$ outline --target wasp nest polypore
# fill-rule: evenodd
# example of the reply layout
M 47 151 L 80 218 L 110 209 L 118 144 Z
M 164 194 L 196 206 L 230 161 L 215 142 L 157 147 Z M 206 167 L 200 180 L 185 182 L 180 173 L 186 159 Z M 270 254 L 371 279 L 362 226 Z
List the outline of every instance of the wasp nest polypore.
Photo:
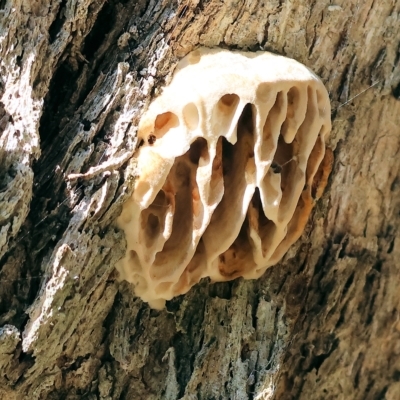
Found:
M 125 232 L 127 243 L 127 253 L 117 266 L 122 278 L 134 284 L 136 294 L 155 308 L 162 308 L 166 300 L 186 292 L 202 278 L 209 277 L 215 281 L 227 281 L 241 276 L 248 279 L 259 278 L 268 267 L 278 262 L 289 248 L 301 235 L 313 205 L 313 180 L 325 153 L 325 139 L 331 128 L 329 98 L 325 87 L 315 74 L 301 64 L 291 59 L 265 52 L 251 53 L 204 49 L 193 51 L 180 62 L 171 82 L 153 102 L 140 121 L 138 135 L 144 143 L 137 152 L 138 175 L 133 195 L 125 204 L 117 223 Z

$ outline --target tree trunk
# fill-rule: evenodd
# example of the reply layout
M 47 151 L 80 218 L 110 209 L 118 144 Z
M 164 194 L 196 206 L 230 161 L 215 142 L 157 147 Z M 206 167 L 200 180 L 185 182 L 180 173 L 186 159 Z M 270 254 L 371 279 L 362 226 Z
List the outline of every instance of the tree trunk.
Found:
M 400 3 L 393 1 L 303 1 L 194 1 L 70 0 L 0 0 L 0 399 L 378 399 L 395 400 L 400 398 L 400 233 L 400 100 Z M 117 282 L 114 267 L 127 248 L 123 233 L 114 225 L 123 203 L 132 193 L 135 174 L 136 126 L 153 95 L 169 80 L 178 60 L 200 45 L 233 49 L 266 50 L 291 57 L 308 66 L 321 77 L 331 95 L 333 129 L 327 145 L 334 151 L 335 160 L 327 191 L 317 205 L 303 235 L 279 264 L 269 269 L 261 279 L 214 284 L 204 280 L 185 295 L 168 302 L 165 310 L 154 311 L 134 295 L 130 284 Z

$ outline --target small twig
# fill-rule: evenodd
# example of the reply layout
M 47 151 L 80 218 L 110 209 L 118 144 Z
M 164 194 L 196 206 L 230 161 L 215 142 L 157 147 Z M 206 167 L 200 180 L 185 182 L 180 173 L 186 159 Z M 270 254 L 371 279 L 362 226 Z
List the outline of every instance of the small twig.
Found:
M 133 149 L 130 151 L 125 152 L 121 156 L 113 158 L 112 160 L 103 163 L 94 167 L 92 167 L 85 173 L 68 174 L 67 178 L 70 181 L 80 179 L 90 179 L 99 174 L 108 171 L 117 169 L 120 167 L 132 157 L 135 150 Z

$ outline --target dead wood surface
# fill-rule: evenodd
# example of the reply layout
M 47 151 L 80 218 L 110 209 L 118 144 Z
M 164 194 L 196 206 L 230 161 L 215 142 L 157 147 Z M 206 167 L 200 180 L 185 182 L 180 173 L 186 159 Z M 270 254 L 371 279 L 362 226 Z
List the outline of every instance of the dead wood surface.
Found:
M 0 0 L 0 398 L 9 399 L 358 399 L 400 399 L 400 273 L 400 156 L 400 3 L 395 1 L 274 1 L 212 0 L 204 1 L 58 0 Z M 178 60 L 199 45 L 232 49 L 267 50 L 292 57 L 310 67 L 323 79 L 332 100 L 333 130 L 328 143 L 336 157 L 326 193 L 318 203 L 302 238 L 282 261 L 257 281 L 238 280 L 222 284 L 201 283 L 187 294 L 168 303 L 165 311 L 155 311 L 134 297 L 128 283 L 117 283 L 113 265 L 125 252 L 124 235 L 113 225 L 124 200 L 132 193 L 135 171 L 136 126 L 142 112 L 170 77 Z

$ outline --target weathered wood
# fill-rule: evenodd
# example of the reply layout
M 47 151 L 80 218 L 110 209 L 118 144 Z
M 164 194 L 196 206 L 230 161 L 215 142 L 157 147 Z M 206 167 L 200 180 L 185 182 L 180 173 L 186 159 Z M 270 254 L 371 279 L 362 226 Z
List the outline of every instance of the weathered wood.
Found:
M 399 3 L 391 1 L 317 1 L 214 1 L 195 2 L 90 0 L 40 1 L 2 0 L 0 8 L 0 397 L 22 399 L 376 399 L 399 399 L 400 276 L 398 270 L 400 255 L 400 160 L 399 45 L 400 40 Z M 154 311 L 135 297 L 128 283 L 117 283 L 113 265 L 125 252 L 124 235 L 113 225 L 123 202 L 131 193 L 135 174 L 136 123 L 151 98 L 169 78 L 178 60 L 199 45 L 273 51 L 299 60 L 321 76 L 331 95 L 333 112 L 333 129 L 329 144 L 336 156 L 327 191 L 319 202 L 303 236 L 280 264 L 272 268 L 259 280 L 214 284 L 204 281 L 187 294 L 168 303 L 165 311 Z

